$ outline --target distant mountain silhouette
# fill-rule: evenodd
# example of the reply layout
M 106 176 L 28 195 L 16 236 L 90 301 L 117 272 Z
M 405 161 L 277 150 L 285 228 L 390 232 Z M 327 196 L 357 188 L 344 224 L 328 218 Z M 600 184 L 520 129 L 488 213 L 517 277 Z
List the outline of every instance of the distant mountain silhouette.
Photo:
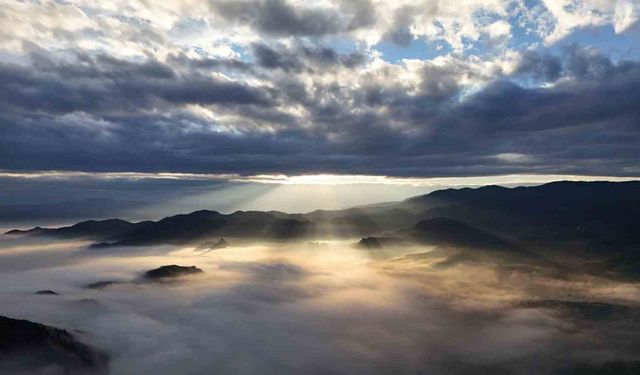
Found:
M 81 222 L 71 226 L 51 229 L 47 228 L 36 227 L 28 230 L 12 230 L 4 233 L 10 235 L 43 235 L 64 238 L 86 238 L 90 239 L 99 238 L 106 238 L 122 236 L 129 231 L 143 227 L 151 223 L 150 221 L 146 221 L 137 223 L 133 223 L 119 219 L 109 219 L 105 220 L 90 220 Z
M 280 217 L 268 213 L 253 211 L 246 212 L 238 211 L 228 216 L 214 211 L 202 210 L 190 213 L 171 216 L 155 222 L 149 221 L 133 223 L 118 219 L 111 219 L 99 221 L 92 220 L 79 223 L 72 226 L 59 228 L 42 228 L 38 227 L 28 230 L 11 230 L 5 234 L 10 235 L 22 235 L 49 236 L 61 238 L 71 238 L 92 239 L 100 241 L 91 246 L 95 248 L 105 248 L 115 246 L 137 246 L 159 244 L 183 244 L 218 236 L 231 236 L 267 239 L 287 239 L 304 237 L 315 232 L 315 225 L 311 221 Z
M 142 283 L 167 281 L 176 278 L 184 276 L 195 275 L 203 273 L 201 269 L 195 266 L 165 265 L 145 272 L 138 278 L 127 281 L 122 280 L 118 281 L 114 280 L 104 280 L 93 282 L 85 286 L 86 289 L 103 290 L 112 286 L 119 285 L 124 286 Z
M 478 188 L 446 189 L 411 198 L 401 202 L 366 206 L 334 211 L 316 211 L 294 217 L 313 221 L 321 233 L 337 233 L 360 237 L 385 236 L 397 231 L 412 228 L 418 221 L 442 218 L 452 220 L 468 226 L 456 229 L 481 231 L 511 245 L 542 247 L 562 247 L 568 243 L 604 253 L 612 250 L 625 253 L 625 257 L 640 245 L 640 232 L 636 227 L 640 220 L 640 182 L 572 182 L 560 181 L 537 186 L 509 188 L 498 186 L 486 186 Z M 453 228 L 443 225 L 428 231 L 441 231 L 441 237 Z
M 434 192 L 425 196 L 416 197 L 404 202 L 415 210 L 425 208 L 421 215 L 423 219 L 442 217 L 460 221 L 499 235 L 523 241 L 588 241 L 595 246 L 631 247 L 640 243 L 640 231 L 635 230 L 640 218 L 640 182 L 624 182 L 620 183 L 600 182 L 555 182 L 535 187 L 519 187 L 510 189 L 493 186 L 488 186 L 476 189 L 451 189 Z
M 158 244 L 183 244 L 218 236 L 243 237 L 266 239 L 287 239 L 303 237 L 312 233 L 314 228 L 313 222 L 280 218 L 270 214 L 261 212 L 245 212 L 239 211 L 229 215 L 221 214 L 215 211 L 200 210 L 189 214 L 173 216 L 135 228 L 122 234 L 119 239 L 110 243 L 98 243 L 93 247 L 126 246 L 134 246 Z
M 79 341 L 75 336 L 65 330 L 25 320 L 16 319 L 0 316 L 0 373 L 11 373 L 23 371 L 27 373 L 42 373 L 53 370 L 52 365 L 62 368 L 65 374 L 102 374 L 107 372 L 108 357 L 100 351 Z
M 419 243 L 499 248 L 507 247 L 556 249 L 577 248 L 598 252 L 614 263 L 627 263 L 627 271 L 640 273 L 640 255 L 635 251 L 640 244 L 640 231 L 636 230 L 640 219 L 640 182 L 556 182 L 538 186 L 509 188 L 497 186 L 441 190 L 399 202 L 356 207 L 343 210 L 319 210 L 304 214 L 290 214 L 279 212 L 238 211 L 228 215 L 206 210 L 172 216 L 153 222 L 132 223 L 117 219 L 81 222 L 73 226 L 55 229 L 35 228 L 28 231 L 10 231 L 9 234 L 44 235 L 68 238 L 89 238 L 99 241 L 93 247 L 130 246 L 161 244 L 209 243 L 220 237 L 256 239 L 291 239 L 309 237 L 393 237 L 401 233 Z

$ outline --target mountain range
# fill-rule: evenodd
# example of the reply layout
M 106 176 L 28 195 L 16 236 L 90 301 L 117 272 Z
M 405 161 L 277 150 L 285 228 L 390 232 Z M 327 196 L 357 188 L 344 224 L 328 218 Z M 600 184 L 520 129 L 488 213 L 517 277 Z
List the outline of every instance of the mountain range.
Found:
M 636 229 L 640 220 L 640 182 L 572 182 L 560 181 L 537 186 L 508 188 L 499 186 L 440 190 L 401 201 L 363 206 L 340 210 L 319 210 L 303 214 L 292 214 L 276 211 L 239 211 L 229 214 L 206 210 L 172 216 L 156 221 L 130 222 L 118 219 L 84 221 L 72 226 L 57 228 L 35 228 L 24 231 L 12 230 L 6 234 L 88 239 L 96 242 L 91 247 L 136 246 L 163 244 L 201 244 L 221 237 L 270 240 L 284 240 L 310 238 L 345 238 L 364 237 L 384 239 L 377 243 L 405 242 L 443 246 L 485 248 L 495 250 L 523 250 L 548 252 L 577 249 L 598 255 L 634 274 L 640 272 L 640 257 L 637 250 L 640 243 L 640 232 Z

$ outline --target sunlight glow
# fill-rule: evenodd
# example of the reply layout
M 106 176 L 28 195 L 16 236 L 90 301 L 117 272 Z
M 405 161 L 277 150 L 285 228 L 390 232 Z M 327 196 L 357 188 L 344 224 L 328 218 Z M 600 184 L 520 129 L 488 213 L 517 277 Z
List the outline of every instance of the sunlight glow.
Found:
M 247 176 L 236 174 L 178 173 L 170 172 L 95 172 L 73 171 L 29 171 L 21 172 L 0 170 L 0 178 L 33 179 L 76 179 L 80 178 L 110 180 L 116 179 L 131 180 L 154 179 L 179 180 L 203 180 L 286 185 L 352 185 L 363 184 L 420 186 L 436 188 L 462 186 L 473 186 L 491 184 L 532 184 L 563 180 L 568 181 L 609 181 L 616 182 L 638 180 L 640 177 L 588 176 L 584 175 L 532 174 L 521 174 L 463 177 L 402 177 L 366 175 L 332 174 L 306 174 L 302 175 L 266 174 Z

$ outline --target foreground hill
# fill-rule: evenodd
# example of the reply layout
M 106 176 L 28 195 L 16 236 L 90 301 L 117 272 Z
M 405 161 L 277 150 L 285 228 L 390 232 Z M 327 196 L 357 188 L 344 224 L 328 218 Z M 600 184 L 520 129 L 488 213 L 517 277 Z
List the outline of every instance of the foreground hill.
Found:
M 25 320 L 16 319 L 0 316 L 0 373 L 24 371 L 24 373 L 58 373 L 53 371 L 57 368 L 61 369 L 65 374 L 102 374 L 107 372 L 108 359 L 105 354 L 81 342 L 73 335 L 65 330 Z

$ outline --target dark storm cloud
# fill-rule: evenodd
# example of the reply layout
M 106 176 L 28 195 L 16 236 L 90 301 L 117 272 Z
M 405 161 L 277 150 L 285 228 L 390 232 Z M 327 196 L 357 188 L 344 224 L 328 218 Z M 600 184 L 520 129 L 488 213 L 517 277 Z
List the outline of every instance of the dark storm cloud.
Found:
M 168 58 L 168 63 L 179 66 L 193 69 L 212 70 L 226 69 L 231 70 L 236 70 L 242 72 L 251 72 L 253 68 L 251 64 L 241 60 L 233 58 L 199 58 L 195 59 L 187 57 L 184 53 L 170 55 Z
M 335 10 L 296 6 L 285 0 L 243 1 L 211 1 L 212 9 L 230 22 L 250 25 L 258 31 L 269 34 L 283 36 L 323 36 L 356 29 L 370 25 L 375 22 L 374 12 L 369 2 L 365 0 L 351 1 L 344 1 L 339 12 Z
M 615 74 L 616 70 L 611 60 L 596 50 L 590 49 L 585 49 L 574 45 L 568 48 L 567 59 L 566 63 L 568 71 L 574 76 L 582 80 L 595 79 L 603 79 L 610 75 Z M 620 65 L 624 66 L 625 62 Z
M 253 53 L 258 64 L 262 67 L 269 69 L 280 69 L 286 72 L 292 71 L 295 72 L 308 71 L 312 72 L 315 69 L 325 70 L 337 67 L 354 68 L 365 63 L 367 58 L 364 54 L 357 52 L 353 52 L 349 54 L 338 54 L 333 48 L 300 45 L 293 48 L 289 48 L 283 45 L 270 46 L 262 43 L 255 43 L 252 47 Z
M 558 79 L 562 72 L 562 63 L 559 57 L 548 54 L 541 54 L 535 51 L 525 51 L 522 53 L 521 60 L 516 69 L 516 74 L 530 75 L 537 79 L 552 82 Z
M 155 60 L 147 60 L 139 63 L 121 60 L 103 55 L 95 57 L 81 55 L 72 63 L 54 61 L 41 53 L 32 53 L 32 66 L 0 63 L 0 107 L 8 111 L 22 111 L 52 113 L 65 113 L 77 111 L 100 112 L 139 111 L 156 107 L 186 104 L 250 104 L 262 106 L 268 105 L 272 99 L 270 91 L 235 82 L 212 78 L 193 71 L 177 73 L 169 66 Z
M 525 51 L 521 54 L 521 58 L 515 71 L 515 75 L 527 75 L 539 80 L 547 82 L 552 82 L 562 77 L 570 77 L 581 81 L 597 79 L 603 79 L 612 74 L 616 74 L 616 66 L 609 58 L 597 50 L 588 48 L 582 48 L 575 44 L 564 48 L 563 58 L 546 53 L 532 50 Z M 628 63 L 623 62 L 619 64 L 619 69 Z
M 638 175 L 640 63 L 632 61 L 613 62 L 600 53 L 575 47 L 558 57 L 526 53 L 517 72 L 518 76 L 530 75 L 557 82 L 551 87 L 525 87 L 505 76 L 472 93 L 465 92 L 458 79 L 468 73 L 461 66 L 424 64 L 414 90 L 410 93 L 391 67 L 363 74 L 356 85 L 314 79 L 318 73 L 350 74 L 352 56 L 358 62 L 360 55 L 342 55 L 329 48 L 299 44 L 287 48 L 272 44 L 254 44 L 255 63 L 230 60 L 194 60 L 178 55 L 165 62 L 154 60 L 125 61 L 106 56 L 79 55 L 70 60 L 55 59 L 40 51 L 33 52 L 31 65 L 1 64 L 0 168 L 28 170 L 169 171 L 252 174 L 329 172 L 425 176 L 482 175 L 526 172 L 619 175 Z M 209 73 L 231 67 L 269 80 L 269 84 L 216 79 Z M 203 117 L 185 109 L 184 105 L 201 105 L 233 120 Z
M 265 68 L 274 69 L 281 69 L 286 71 L 293 70 L 301 70 L 303 66 L 296 56 L 284 56 L 269 46 L 262 44 L 255 44 L 253 47 L 253 52 L 258 63 Z

